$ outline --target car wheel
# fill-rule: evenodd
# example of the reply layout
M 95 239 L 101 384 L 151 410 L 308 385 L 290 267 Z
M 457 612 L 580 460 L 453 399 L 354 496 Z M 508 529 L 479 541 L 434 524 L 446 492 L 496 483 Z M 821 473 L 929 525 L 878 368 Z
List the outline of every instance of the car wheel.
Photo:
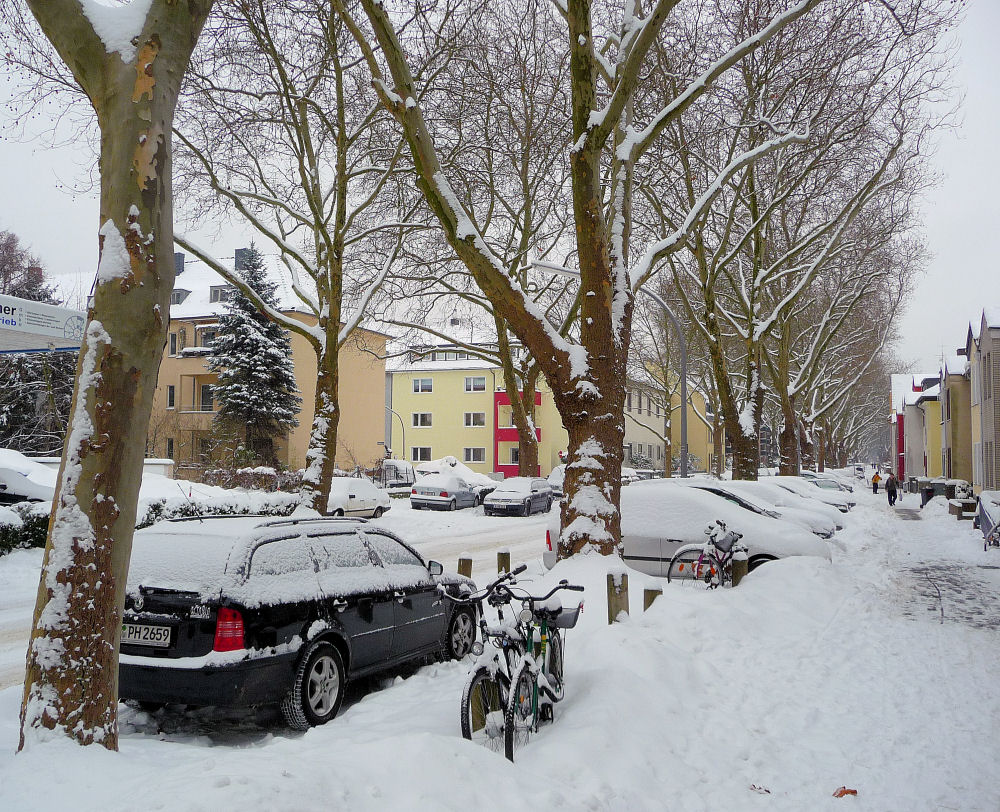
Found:
M 466 656 L 470 651 L 476 639 L 476 629 L 475 620 L 471 612 L 463 609 L 454 612 L 449 623 L 446 640 L 446 653 L 449 658 L 459 660 Z
M 331 514 L 335 517 L 342 517 L 346 514 L 345 513 L 343 509 L 337 509 Z
M 448 510 L 453 511 L 457 510 L 457 504 L 456 500 L 453 499 L 449 504 Z
M 531 505 L 530 501 L 524 505 L 522 509 L 522 517 L 526 517 L 530 516 L 531 512 Z
M 380 506 L 373 511 L 372 518 L 378 519 L 383 515 L 384 509 Z
M 549 499 L 546 504 L 546 512 L 550 512 L 552 508 L 553 500 Z
M 342 658 L 337 648 L 327 641 L 317 641 L 309 647 L 300 662 L 291 688 L 281 704 L 282 715 L 290 728 L 304 730 L 312 726 L 324 724 L 336 716 L 343 699 L 345 683 L 345 670 Z

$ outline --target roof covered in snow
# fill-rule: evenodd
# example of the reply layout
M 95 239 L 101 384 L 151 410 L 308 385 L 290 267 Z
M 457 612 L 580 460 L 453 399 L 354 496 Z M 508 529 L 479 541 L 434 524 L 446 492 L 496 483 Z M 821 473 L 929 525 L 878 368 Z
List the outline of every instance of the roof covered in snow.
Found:
M 191 256 L 185 256 L 184 269 L 175 277 L 174 290 L 188 292 L 181 303 L 170 305 L 170 317 L 174 319 L 182 319 L 217 316 L 226 312 L 226 304 L 225 300 L 211 301 L 212 287 L 229 287 L 228 282 L 204 263 Z M 270 277 L 277 285 L 276 293 L 279 309 L 286 311 L 294 310 L 305 311 L 305 306 L 295 295 L 286 276 L 279 271 L 275 258 L 264 255 L 265 262 L 268 267 Z M 232 261 L 233 257 L 225 260 Z
M 969 365 L 967 356 L 955 355 L 945 359 L 943 366 L 943 370 L 944 374 L 953 375 L 964 375 L 968 370 Z

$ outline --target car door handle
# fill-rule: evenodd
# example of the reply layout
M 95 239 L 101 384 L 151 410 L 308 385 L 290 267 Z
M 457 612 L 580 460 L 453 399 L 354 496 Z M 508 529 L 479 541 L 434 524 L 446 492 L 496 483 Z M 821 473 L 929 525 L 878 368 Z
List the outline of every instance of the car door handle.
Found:
M 332 607 L 339 612 L 343 612 L 348 606 L 348 601 L 341 599 L 336 599 L 331 602 Z
M 405 592 L 395 591 L 394 596 L 398 603 L 402 603 L 406 600 L 407 596 Z

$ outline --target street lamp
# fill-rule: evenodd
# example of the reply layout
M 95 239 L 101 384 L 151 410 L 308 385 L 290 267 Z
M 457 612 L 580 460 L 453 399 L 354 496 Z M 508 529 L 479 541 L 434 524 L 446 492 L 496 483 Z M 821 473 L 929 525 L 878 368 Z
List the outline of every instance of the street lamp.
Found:
M 402 417 L 394 410 L 390 407 L 386 406 L 385 409 L 393 415 L 394 415 L 399 419 L 401 427 L 401 439 L 403 451 L 402 452 L 403 456 L 401 458 L 405 460 L 406 447 L 405 442 L 405 426 Z M 391 444 L 391 429 L 390 431 L 390 446 Z
M 685 479 L 688 475 L 687 390 L 687 350 L 685 337 L 679 321 L 661 297 L 643 286 L 640 291 L 649 297 L 660 306 L 669 319 L 677 334 L 680 350 L 680 357 L 681 373 L 680 378 L 681 424 L 680 476 Z M 566 267 L 542 261 L 532 261 L 531 266 L 555 274 L 580 279 L 579 272 Z M 670 411 L 669 399 L 666 407 L 668 415 Z M 670 460 L 666 460 L 666 464 L 670 465 Z

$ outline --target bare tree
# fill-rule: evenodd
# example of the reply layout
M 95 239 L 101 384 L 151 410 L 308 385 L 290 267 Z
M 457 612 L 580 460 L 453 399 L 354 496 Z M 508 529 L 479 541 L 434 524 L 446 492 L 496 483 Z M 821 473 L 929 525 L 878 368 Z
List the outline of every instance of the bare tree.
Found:
M 27 0 L 27 7 L 77 83 L 90 99 L 101 131 L 100 259 L 96 288 L 81 351 L 67 439 L 49 529 L 28 654 L 21 717 L 20 748 L 32 740 L 56 735 L 117 750 L 117 654 L 144 446 L 159 363 L 166 337 L 167 315 L 174 274 L 172 250 L 171 127 L 180 84 L 192 50 L 211 7 L 211 0 L 155 0 L 119 7 L 107 7 L 75 0 Z M 21 5 L 4 5 L 5 20 L 36 53 L 40 36 Z M 50 54 L 43 68 L 59 65 Z M 71 83 L 64 67 L 62 82 Z
M 302 499 L 325 514 L 338 450 L 339 400 L 339 352 L 353 337 L 400 254 L 406 233 L 422 225 L 412 218 L 420 200 L 402 186 L 399 172 L 406 168 L 400 139 L 387 128 L 388 118 L 356 65 L 361 55 L 341 21 L 323 3 L 312 0 L 228 0 L 218 3 L 184 90 L 183 114 L 176 125 L 194 214 L 232 214 L 256 231 L 262 243 L 276 251 L 300 307 L 315 317 L 315 326 L 262 300 L 238 273 L 184 235 L 176 241 L 223 276 L 275 322 L 305 338 L 316 354 L 318 374 Z
M 581 279 L 579 344 L 564 338 L 527 297 L 519 280 L 513 278 L 480 226 L 483 215 L 464 206 L 442 164 L 434 130 L 424 113 L 424 97 L 431 85 L 415 77 L 411 68 L 415 37 L 401 38 L 385 3 L 359 0 L 375 42 L 344 4 L 338 0 L 335 7 L 350 26 L 364 52 L 382 103 L 392 112 L 404 134 L 415 166 L 418 185 L 443 229 L 449 243 L 497 311 L 537 361 L 548 382 L 570 438 L 560 555 L 569 555 L 591 545 L 606 555 L 617 550 L 620 542 L 619 503 L 626 365 L 635 291 L 651 277 L 662 258 L 679 249 L 695 219 L 712 204 L 713 192 L 697 202 L 675 233 L 650 243 L 632 259 L 631 208 L 635 165 L 686 110 L 712 89 L 717 80 L 765 41 L 817 5 L 818 0 L 803 0 L 764 20 L 746 36 L 718 47 L 711 62 L 675 94 L 661 100 L 644 126 L 637 126 L 634 101 L 651 53 L 677 0 L 659 0 L 644 17 L 636 2 L 627 2 L 623 13 L 602 6 L 597 14 L 586 0 L 556 4 L 566 23 L 563 33 L 569 54 L 570 116 L 573 142 L 569 164 L 575 230 L 572 251 Z M 446 41 L 462 29 L 468 4 L 458 0 L 429 10 L 422 20 Z M 749 151 L 741 153 L 719 173 L 721 182 L 764 154 L 806 137 L 800 132 L 780 132 Z

